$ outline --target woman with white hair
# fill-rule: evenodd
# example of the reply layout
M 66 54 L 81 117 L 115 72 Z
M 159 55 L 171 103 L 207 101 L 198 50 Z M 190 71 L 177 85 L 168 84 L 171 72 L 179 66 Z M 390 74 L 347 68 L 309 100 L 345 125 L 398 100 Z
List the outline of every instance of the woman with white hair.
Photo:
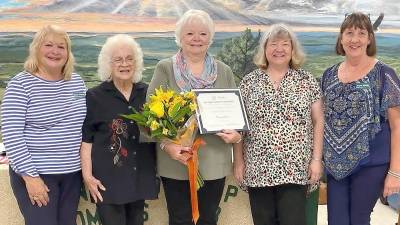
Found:
M 108 38 L 102 48 L 98 58 L 98 75 L 103 82 L 96 87 L 89 89 L 86 95 L 87 107 L 87 113 L 82 130 L 82 141 L 81 150 L 82 172 L 85 184 L 88 189 L 93 200 L 96 204 L 102 225 L 142 225 L 144 221 L 144 200 L 157 198 L 159 183 L 156 176 L 154 143 L 139 143 L 139 129 L 135 122 L 125 119 L 120 115 L 132 113 L 132 109 L 139 111 L 145 102 L 147 85 L 140 81 L 143 68 L 143 55 L 140 47 L 133 38 L 127 35 L 120 34 Z
M 214 23 L 206 12 L 199 10 L 189 10 L 177 21 L 175 35 L 177 44 L 181 49 L 172 57 L 162 60 L 157 64 L 147 95 L 151 95 L 160 86 L 180 92 L 189 91 L 193 88 L 235 88 L 233 73 L 229 67 L 216 59 L 207 52 L 214 35 Z M 207 144 L 199 148 L 199 169 L 205 181 L 205 185 L 198 190 L 199 216 L 198 225 L 215 225 L 217 221 L 217 211 L 224 187 L 226 176 L 232 171 L 232 143 L 240 142 L 241 136 L 238 132 L 231 130 L 226 130 L 216 135 L 201 135 Z M 159 145 L 157 153 L 157 162 L 158 172 L 162 179 L 167 205 L 170 225 L 190 225 L 194 224 L 192 220 L 189 185 L 187 171 L 185 164 L 188 159 L 183 153 L 189 151 L 191 148 L 166 142 Z
M 306 185 L 318 183 L 322 173 L 323 107 L 319 85 L 311 74 L 300 68 L 304 60 L 304 54 L 294 33 L 285 24 L 277 24 L 272 26 L 263 36 L 260 42 L 259 48 L 254 60 L 258 68 L 244 77 L 240 83 L 240 87 L 248 113 L 251 130 L 245 133 L 243 144 L 234 145 L 234 177 L 248 189 L 253 220 L 255 225 L 275 225 L 277 219 L 280 225 L 306 225 Z

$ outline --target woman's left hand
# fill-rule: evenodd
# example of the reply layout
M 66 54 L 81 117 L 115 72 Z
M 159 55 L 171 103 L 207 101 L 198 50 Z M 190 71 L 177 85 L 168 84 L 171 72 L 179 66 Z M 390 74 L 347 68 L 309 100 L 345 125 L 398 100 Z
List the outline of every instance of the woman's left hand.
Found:
M 312 159 L 309 166 L 309 173 L 308 171 L 309 183 L 312 184 L 317 183 L 320 179 L 322 175 L 323 170 L 322 161 L 320 160 L 316 160 Z
M 386 197 L 390 195 L 395 193 L 399 193 L 400 191 L 400 179 L 392 176 L 388 174 L 386 177 L 384 185 L 383 196 Z
M 238 143 L 241 139 L 242 138 L 240 133 L 235 130 L 227 129 L 225 129 L 220 132 L 216 133 L 216 135 L 220 137 L 225 143 Z

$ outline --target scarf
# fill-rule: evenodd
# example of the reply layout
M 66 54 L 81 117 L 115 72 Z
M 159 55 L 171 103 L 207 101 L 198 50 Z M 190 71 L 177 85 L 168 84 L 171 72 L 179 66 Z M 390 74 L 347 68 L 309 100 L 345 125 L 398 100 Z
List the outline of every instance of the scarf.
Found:
M 217 65 L 215 60 L 212 56 L 207 53 L 204 60 L 204 68 L 202 74 L 198 77 L 194 76 L 191 71 L 187 64 L 185 59 L 182 53 L 182 49 L 172 57 L 173 65 L 173 70 L 176 82 L 179 88 L 184 92 L 189 91 L 192 89 L 199 89 L 210 88 L 214 87 L 214 84 L 217 78 Z

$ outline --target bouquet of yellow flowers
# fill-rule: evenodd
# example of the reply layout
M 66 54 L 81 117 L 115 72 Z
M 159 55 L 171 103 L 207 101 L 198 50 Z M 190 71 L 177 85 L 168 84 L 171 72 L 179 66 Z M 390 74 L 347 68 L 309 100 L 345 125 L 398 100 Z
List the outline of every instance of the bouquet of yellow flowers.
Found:
M 135 121 L 140 125 L 150 129 L 150 136 L 159 140 L 164 139 L 168 139 L 176 141 L 179 133 L 185 125 L 189 118 L 195 114 L 196 108 L 195 95 L 193 92 L 177 93 L 171 90 L 164 90 L 161 88 L 155 90 L 155 94 L 151 95 L 148 102 L 144 104 L 142 113 L 133 110 L 134 113 L 129 115 L 124 115 L 124 117 Z
M 150 136 L 160 141 L 166 141 L 185 146 L 191 147 L 192 152 L 183 154 L 190 154 L 190 158 L 187 162 L 189 182 L 190 182 L 191 195 L 192 213 L 193 219 L 196 223 L 199 217 L 197 198 L 197 190 L 205 184 L 198 170 L 198 161 L 197 152 L 201 144 L 204 144 L 203 140 L 196 137 L 198 129 L 195 114 L 197 106 L 196 101 L 196 96 L 193 92 L 177 93 L 172 90 L 164 90 L 160 87 L 159 89 L 156 89 L 154 94 L 149 97 L 149 101 L 144 104 L 142 112 L 138 112 L 133 109 L 133 113 L 129 115 L 121 115 L 124 117 L 136 121 L 138 125 L 148 128 Z

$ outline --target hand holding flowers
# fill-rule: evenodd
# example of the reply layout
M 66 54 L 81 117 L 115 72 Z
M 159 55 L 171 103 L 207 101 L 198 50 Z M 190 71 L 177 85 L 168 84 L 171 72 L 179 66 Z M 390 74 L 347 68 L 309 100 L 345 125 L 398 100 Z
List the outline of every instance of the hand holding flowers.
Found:
M 191 153 L 191 148 L 189 147 L 185 147 L 171 142 L 167 142 L 164 147 L 164 151 L 167 152 L 172 159 L 176 160 L 185 165 L 187 165 L 187 161 L 191 158 L 192 154 Z
M 171 158 L 176 160 L 186 165 L 188 169 L 188 175 L 190 186 L 192 210 L 192 216 L 195 224 L 199 217 L 197 194 L 197 190 L 205 184 L 198 170 L 198 159 L 197 152 L 200 146 L 205 142 L 200 138 L 195 138 L 198 130 L 195 115 L 197 106 L 195 100 L 196 96 L 193 92 L 177 93 L 171 90 L 163 90 L 160 88 L 155 90 L 155 94 L 151 95 L 148 102 L 144 106 L 142 113 L 133 110 L 133 114 L 122 116 L 135 121 L 140 125 L 148 128 L 151 137 L 156 139 L 161 142 L 161 148 L 169 154 Z

